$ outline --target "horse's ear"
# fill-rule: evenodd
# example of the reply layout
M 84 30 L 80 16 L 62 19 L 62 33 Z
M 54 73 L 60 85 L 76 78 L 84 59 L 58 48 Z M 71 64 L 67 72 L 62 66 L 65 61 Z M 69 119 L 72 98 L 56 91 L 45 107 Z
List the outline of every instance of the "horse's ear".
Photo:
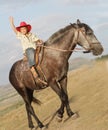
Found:
M 82 23 L 80 21 L 78 18 L 77 20 L 77 25 Z
M 78 24 L 75 23 L 71 25 L 73 25 L 73 28 L 78 29 L 79 28 Z

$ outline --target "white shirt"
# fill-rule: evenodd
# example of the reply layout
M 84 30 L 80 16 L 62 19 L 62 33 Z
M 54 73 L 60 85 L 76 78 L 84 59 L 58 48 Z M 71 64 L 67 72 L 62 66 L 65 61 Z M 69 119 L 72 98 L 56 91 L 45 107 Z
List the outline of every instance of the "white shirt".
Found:
M 31 33 L 26 34 L 28 35 L 23 35 L 22 33 L 18 32 L 16 36 L 17 36 L 17 38 L 21 40 L 21 44 L 23 49 L 23 53 L 25 53 L 25 50 L 28 48 L 32 48 L 36 49 L 36 41 L 40 39 L 35 35 Z

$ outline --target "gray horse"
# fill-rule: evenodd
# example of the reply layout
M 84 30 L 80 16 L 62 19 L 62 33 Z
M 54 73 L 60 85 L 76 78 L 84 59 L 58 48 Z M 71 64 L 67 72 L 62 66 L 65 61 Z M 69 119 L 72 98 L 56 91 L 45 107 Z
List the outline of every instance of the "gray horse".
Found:
M 75 114 L 71 109 L 69 105 L 68 95 L 67 90 L 67 78 L 68 66 L 69 66 L 68 62 L 69 58 L 71 55 L 77 44 L 79 45 L 87 51 L 85 52 L 92 52 L 94 56 L 95 55 L 99 55 L 102 54 L 103 50 L 102 46 L 94 34 L 93 30 L 86 24 L 82 23 L 78 20 L 77 19 L 77 23 L 71 24 L 62 29 L 55 33 L 45 42 L 43 50 L 43 57 L 40 66 L 46 78 L 48 84 L 47 88 L 49 86 L 56 92 L 59 97 L 61 101 L 61 103 L 60 107 L 57 111 L 57 116 L 62 119 L 63 117 L 64 112 L 64 108 L 66 108 L 67 114 L 70 117 L 75 115 Z M 43 129 L 45 127 L 41 121 L 40 121 L 35 113 L 33 108 L 31 104 L 32 101 L 37 103 L 41 103 L 37 99 L 33 97 L 33 93 L 35 89 L 36 90 L 40 88 L 39 86 L 35 84 L 33 77 L 30 70 L 29 71 L 28 62 L 23 60 L 20 60 L 13 64 L 13 65 L 10 71 L 9 78 L 10 82 L 17 91 L 22 97 L 24 100 L 28 117 L 28 121 L 29 127 L 32 130 L 34 127 L 31 116 L 32 115 L 36 121 L 39 127 Z

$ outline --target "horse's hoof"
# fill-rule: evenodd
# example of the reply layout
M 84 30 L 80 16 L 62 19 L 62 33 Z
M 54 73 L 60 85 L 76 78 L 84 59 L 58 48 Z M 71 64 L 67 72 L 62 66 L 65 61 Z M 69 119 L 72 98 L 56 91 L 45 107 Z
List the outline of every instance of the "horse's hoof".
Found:
M 35 130 L 35 126 L 32 124 L 29 125 L 30 130 Z
M 57 123 L 58 122 L 62 122 L 62 118 L 58 116 L 56 116 Z
M 40 129 L 42 130 L 47 130 L 47 127 L 45 126 Z
M 73 116 L 75 114 L 71 111 L 67 111 L 69 112 L 67 113 L 69 117 Z
M 73 120 L 78 118 L 79 116 L 77 112 L 75 113 L 70 117 L 73 119 Z
M 31 128 L 31 130 L 36 130 L 35 126 L 34 128 Z

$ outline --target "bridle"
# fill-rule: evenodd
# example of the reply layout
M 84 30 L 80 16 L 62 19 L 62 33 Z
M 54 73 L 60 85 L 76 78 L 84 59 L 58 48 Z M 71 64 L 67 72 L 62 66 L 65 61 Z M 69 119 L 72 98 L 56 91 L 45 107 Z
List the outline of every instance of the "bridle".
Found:
M 80 31 L 88 43 L 90 47 L 90 49 L 88 51 L 84 46 L 83 48 L 87 51 L 83 51 L 83 53 L 88 53 L 92 50 L 91 45 L 92 47 L 91 41 L 90 43 L 86 36 L 83 32 L 81 28 L 79 28 L 75 31 L 77 31 L 77 39 L 76 37 L 75 41 L 77 45 L 78 41 L 80 33 Z
M 83 47 L 85 50 L 85 52 L 82 48 L 76 48 L 72 50 L 58 49 L 60 48 L 49 47 L 42 44 L 38 44 L 37 46 L 42 46 L 44 48 L 53 50 L 57 51 L 66 52 L 76 52 L 80 51 L 81 53 L 80 49 L 81 50 L 83 50 L 82 52 L 84 52 L 82 53 L 87 53 L 91 52 L 92 48 L 91 48 L 88 50 L 84 47 Z M 90 47 L 92 46 L 90 45 L 92 45 L 88 40 L 86 36 L 81 29 L 82 28 L 78 28 L 77 30 L 76 28 L 77 34 L 75 41 L 74 41 L 76 45 L 78 42 L 78 41 L 80 33 L 81 32 L 83 36 L 84 36 Z

